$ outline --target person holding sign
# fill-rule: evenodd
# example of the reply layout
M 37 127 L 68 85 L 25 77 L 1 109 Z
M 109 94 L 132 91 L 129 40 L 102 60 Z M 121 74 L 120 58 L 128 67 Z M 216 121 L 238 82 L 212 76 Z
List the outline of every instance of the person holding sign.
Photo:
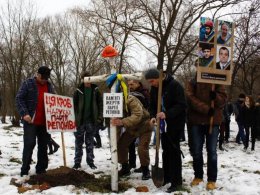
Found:
M 208 190 L 212 190 L 216 188 L 217 172 L 217 146 L 219 131 L 219 127 L 222 121 L 222 111 L 226 101 L 227 97 L 224 86 L 222 85 L 216 85 L 215 90 L 216 91 L 212 91 L 212 84 L 204 83 L 198 83 L 196 77 L 188 81 L 186 88 L 186 95 L 188 103 L 188 123 L 190 127 L 191 141 L 191 146 L 193 161 L 193 166 L 195 177 L 191 183 L 192 186 L 195 186 L 202 182 L 204 173 L 203 170 L 203 146 L 206 138 L 207 160 L 207 172 L 208 182 L 206 186 Z M 210 123 L 210 117 L 213 117 L 213 124 L 212 131 L 213 132 L 209 133 Z M 214 101 L 215 108 L 211 107 L 211 101 Z
M 165 128 L 161 128 L 161 140 L 163 152 L 162 155 L 164 175 L 164 181 L 163 186 L 171 182 L 171 186 L 167 189 L 168 194 L 169 193 L 176 191 L 178 187 L 182 186 L 182 160 L 181 158 L 182 152 L 180 148 L 180 140 L 182 133 L 184 130 L 186 114 L 186 101 L 183 88 L 179 82 L 174 79 L 171 75 L 167 73 L 163 73 L 162 90 L 162 107 L 161 112 L 157 113 L 158 92 L 159 84 L 159 72 L 156 68 L 151 68 L 145 72 L 145 78 L 151 86 L 150 97 L 150 107 L 151 121 L 156 121 L 155 117 L 156 118 L 160 118 L 162 121 L 166 121 L 167 127 Z
M 79 86 L 74 93 L 73 98 L 75 115 L 75 119 L 77 128 L 77 130 L 74 134 L 75 136 L 75 153 L 74 164 L 73 168 L 78 170 L 81 166 L 82 157 L 83 153 L 83 145 L 85 142 L 86 148 L 86 160 L 91 169 L 95 169 L 97 168 L 94 164 L 94 137 L 98 129 L 97 128 L 102 126 L 103 122 L 103 101 L 102 96 L 99 90 L 97 85 L 90 83 L 84 83 L 83 81 L 84 77 L 91 76 L 89 72 L 84 72 L 81 76 L 82 82 Z
M 44 107 L 44 93 L 55 93 L 49 81 L 51 69 L 46 66 L 41 66 L 38 70 L 36 77 L 30 78 L 23 82 L 17 94 L 16 99 L 16 105 L 17 109 L 23 120 L 24 124 L 23 126 L 24 130 L 23 141 L 24 139 L 24 144 L 22 160 L 21 176 L 27 175 L 30 169 L 30 165 L 32 157 L 33 150 L 35 146 L 37 137 L 38 149 L 36 171 L 37 174 L 45 173 L 48 166 L 48 162 L 47 145 L 50 139 L 50 135 L 47 133 L 46 126 L 46 119 Z

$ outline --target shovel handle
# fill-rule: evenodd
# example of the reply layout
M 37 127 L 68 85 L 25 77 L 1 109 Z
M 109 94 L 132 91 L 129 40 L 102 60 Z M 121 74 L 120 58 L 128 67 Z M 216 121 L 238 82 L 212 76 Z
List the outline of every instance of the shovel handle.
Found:
M 159 155 L 160 139 L 160 127 L 159 129 L 160 120 L 161 119 L 157 118 L 156 135 L 156 149 L 155 162 L 155 166 L 158 167 L 159 161 Z M 161 112 L 162 93 L 162 85 L 163 71 L 164 70 L 160 69 L 159 78 L 158 96 L 157 109 L 157 113 Z

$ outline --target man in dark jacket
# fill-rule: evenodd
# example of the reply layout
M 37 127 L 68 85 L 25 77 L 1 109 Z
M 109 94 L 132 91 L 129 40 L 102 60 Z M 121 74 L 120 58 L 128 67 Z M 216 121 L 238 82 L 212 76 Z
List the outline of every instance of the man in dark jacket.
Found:
M 149 82 L 151 86 L 150 97 L 150 113 L 154 121 L 156 117 L 162 119 L 166 119 L 167 127 L 166 132 L 161 133 L 161 139 L 163 152 L 162 157 L 163 161 L 164 177 L 164 185 L 171 183 L 170 189 L 168 188 L 167 192 L 171 192 L 175 191 L 177 187 L 182 185 L 182 165 L 180 145 L 180 138 L 184 129 L 185 124 L 186 108 L 186 102 L 183 88 L 170 74 L 164 73 L 163 81 L 162 86 L 162 111 L 157 114 L 158 91 L 159 81 L 159 71 L 156 69 L 150 69 L 145 72 L 145 79 Z
M 190 126 L 191 139 L 192 139 L 191 146 L 193 161 L 193 166 L 195 177 L 191 183 L 192 186 L 195 186 L 202 182 L 204 173 L 203 170 L 203 145 L 206 137 L 207 161 L 207 172 L 208 182 L 206 187 L 208 190 L 212 190 L 216 188 L 217 172 L 217 146 L 219 131 L 219 126 L 222 121 L 222 111 L 227 97 L 226 95 L 224 86 L 220 85 L 216 85 L 215 90 L 216 91 L 212 91 L 212 84 L 204 83 L 198 83 L 195 77 L 188 82 L 186 88 L 186 94 L 188 105 L 188 123 Z M 210 122 L 210 117 L 213 117 L 213 121 L 212 132 L 209 132 Z M 214 109 L 211 105 L 211 101 L 214 101 Z
M 82 147 L 85 141 L 87 155 L 86 160 L 91 169 L 95 169 L 97 168 L 94 164 L 94 155 L 93 151 L 94 143 L 94 137 L 96 133 L 98 127 L 101 127 L 103 122 L 103 103 L 102 96 L 97 86 L 97 85 L 89 83 L 84 83 L 83 81 L 84 77 L 91 76 L 89 72 L 86 72 L 81 75 L 82 82 L 75 92 L 73 98 L 77 131 L 74 133 L 75 137 L 75 153 L 74 164 L 73 168 L 77 169 L 81 167 L 81 163 L 83 152 Z
M 17 94 L 16 99 L 16 103 L 17 109 L 21 116 L 24 122 L 23 129 L 24 127 L 24 136 L 23 134 L 24 144 L 22 162 L 22 166 L 20 176 L 27 175 L 30 169 L 30 165 L 32 157 L 33 150 L 36 144 L 36 137 L 38 144 L 38 149 L 36 169 L 37 174 L 45 173 L 48 166 L 47 145 L 50 139 L 50 135 L 46 132 L 46 119 L 44 107 L 44 93 L 53 93 L 53 89 L 51 85 L 48 81 L 50 75 L 51 69 L 45 66 L 41 66 L 38 70 L 36 77 L 30 78 L 23 82 Z

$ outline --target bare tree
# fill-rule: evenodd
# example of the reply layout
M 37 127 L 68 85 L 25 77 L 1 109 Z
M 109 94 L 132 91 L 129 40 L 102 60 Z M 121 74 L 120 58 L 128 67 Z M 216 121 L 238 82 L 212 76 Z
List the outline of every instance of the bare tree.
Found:
M 18 1 L 15 7 L 11 2 L 7 2 L 7 7 L 2 7 L 2 10 L 0 14 L 0 63 L 2 67 L 1 70 L 5 76 L 0 78 L 5 80 L 1 81 L 5 86 L 5 93 L 4 95 L 9 98 L 4 98 L 5 102 L 8 108 L 8 113 L 14 117 L 12 121 L 14 125 L 18 126 L 20 117 L 15 108 L 15 97 L 19 87 L 23 79 L 26 72 L 24 72 L 25 67 L 29 65 L 30 57 L 33 53 L 31 45 L 31 33 L 35 20 L 35 13 L 31 10 L 34 7 L 23 4 L 23 1 Z
M 234 62 L 234 66 L 232 78 L 232 84 L 230 90 L 231 95 L 234 88 L 242 89 L 244 92 L 249 94 L 256 93 L 255 89 L 259 84 L 259 80 L 256 79 L 260 76 L 257 70 L 259 70 L 259 63 L 260 47 L 260 2 L 255 0 L 251 0 L 251 4 L 247 4 L 246 6 L 241 7 L 241 13 L 236 19 L 235 17 L 236 23 L 236 34 L 235 41 Z

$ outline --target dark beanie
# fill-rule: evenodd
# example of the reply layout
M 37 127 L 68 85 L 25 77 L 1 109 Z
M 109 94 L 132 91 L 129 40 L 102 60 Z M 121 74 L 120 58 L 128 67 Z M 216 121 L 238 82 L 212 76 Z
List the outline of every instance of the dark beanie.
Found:
M 159 77 L 159 73 L 158 69 L 154 68 L 150 69 L 148 69 L 145 73 L 144 75 L 146 80 L 149 79 L 158 79 Z
M 245 94 L 241 93 L 240 95 L 239 93 L 239 98 L 245 99 L 244 98 L 246 97 Z

